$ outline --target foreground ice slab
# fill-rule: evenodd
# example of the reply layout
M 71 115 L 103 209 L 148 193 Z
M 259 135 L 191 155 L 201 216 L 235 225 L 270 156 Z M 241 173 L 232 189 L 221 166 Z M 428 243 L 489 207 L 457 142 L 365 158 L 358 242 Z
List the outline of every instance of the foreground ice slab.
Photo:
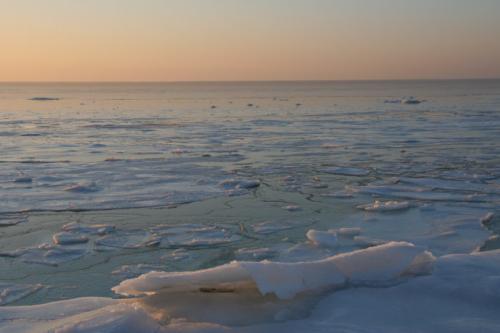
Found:
M 500 328 L 500 250 L 480 253 L 443 256 L 433 261 L 430 254 L 408 243 L 394 243 L 335 256 L 321 261 L 290 264 L 264 262 L 258 263 L 235 262 L 203 271 L 168 273 L 150 273 L 121 284 L 114 290 L 128 294 L 150 294 L 140 298 L 117 300 L 102 298 L 84 298 L 33 306 L 0 308 L 0 331 L 17 332 L 197 332 L 374 332 L 498 332 Z M 324 286 L 357 286 L 357 288 L 330 289 Z M 402 276 L 427 275 L 401 280 Z M 323 289 L 311 294 L 310 290 Z M 259 289 L 251 289 L 251 283 Z
M 112 290 L 124 296 L 140 295 L 153 295 L 160 292 L 171 291 L 228 290 L 235 290 L 239 288 L 257 288 L 262 295 L 274 294 L 281 299 L 289 299 L 303 292 L 316 291 L 328 288 L 337 288 L 342 287 L 348 283 L 352 285 L 367 284 L 372 285 L 396 280 L 408 274 L 421 274 L 428 273 L 434 256 L 420 248 L 405 242 L 392 242 L 385 245 L 338 255 L 322 260 L 309 262 L 287 263 L 279 263 L 266 261 L 258 262 L 234 262 L 213 268 L 194 272 L 152 272 L 131 280 L 124 281 Z M 390 261 L 383 259 L 390 256 Z

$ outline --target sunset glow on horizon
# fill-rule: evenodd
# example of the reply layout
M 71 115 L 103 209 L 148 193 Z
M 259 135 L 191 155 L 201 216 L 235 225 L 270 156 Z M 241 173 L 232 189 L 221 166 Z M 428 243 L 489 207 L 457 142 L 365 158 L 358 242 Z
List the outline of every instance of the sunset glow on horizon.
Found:
M 500 1 L 490 0 L 468 1 L 463 0 L 421 1 L 380 0 L 372 1 L 328 0 L 168 0 L 93 0 L 79 1 L 57 0 L 0 0 L 0 81 L 199 81 L 264 80 L 326 80 L 500 78 Z

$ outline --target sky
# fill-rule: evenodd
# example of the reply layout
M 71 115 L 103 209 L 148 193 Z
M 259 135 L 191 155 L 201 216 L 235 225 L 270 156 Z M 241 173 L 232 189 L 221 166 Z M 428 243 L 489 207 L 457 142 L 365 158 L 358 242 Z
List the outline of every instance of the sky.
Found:
M 0 0 L 0 81 L 235 81 L 258 80 L 346 80 L 500 78 L 500 0 L 241 0 Z

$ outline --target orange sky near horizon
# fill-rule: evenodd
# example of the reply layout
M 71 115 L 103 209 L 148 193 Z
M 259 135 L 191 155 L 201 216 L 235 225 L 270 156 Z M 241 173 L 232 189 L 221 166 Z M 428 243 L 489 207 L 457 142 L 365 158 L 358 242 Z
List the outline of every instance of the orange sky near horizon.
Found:
M 420 1 L 394 0 L 355 1 L 351 0 L 144 0 L 91 0 L 81 1 L 59 0 L 0 0 L 0 81 L 199 81 L 264 80 L 318 80 L 500 78 L 500 1 L 488 0 L 469 1 L 461 0 Z

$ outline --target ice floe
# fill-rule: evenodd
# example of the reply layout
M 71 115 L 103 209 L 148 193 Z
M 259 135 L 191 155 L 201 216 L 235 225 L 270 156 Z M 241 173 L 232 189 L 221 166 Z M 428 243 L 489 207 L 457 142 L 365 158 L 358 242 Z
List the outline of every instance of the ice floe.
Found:
M 4 227 L 13 226 L 27 221 L 27 217 L 23 215 L 19 214 L 0 214 L 0 227 Z
M 140 230 L 125 230 L 103 236 L 95 241 L 96 249 L 99 251 L 104 251 L 114 249 L 135 249 L 142 248 L 160 246 L 161 239 L 148 231 Z
M 31 183 L 33 182 L 33 178 L 28 176 L 21 176 L 14 179 L 15 184 L 16 183 Z
M 306 221 L 307 222 L 302 221 L 302 225 L 300 221 L 284 220 L 273 220 L 271 221 L 266 221 L 262 222 L 252 225 L 253 231 L 258 234 L 271 234 L 298 227 L 301 226 L 306 226 L 312 222 Z
M 60 99 L 56 97 L 49 97 L 40 96 L 36 97 L 33 97 L 28 100 L 35 101 L 57 101 Z
M 88 237 L 84 235 L 81 235 L 69 232 L 60 232 L 53 235 L 53 240 L 55 244 L 63 245 L 80 244 L 85 243 L 89 241 Z
M 337 229 L 333 229 L 336 233 L 338 236 L 347 238 L 357 236 L 361 234 L 361 228 L 355 227 L 344 227 Z
M 290 212 L 295 212 L 300 211 L 303 209 L 300 206 L 296 205 L 289 205 L 282 207 L 282 208 Z
M 358 208 L 366 211 L 376 211 L 380 212 L 391 211 L 399 211 L 407 209 L 411 207 L 410 203 L 407 201 L 388 201 L 382 202 L 377 200 L 371 204 L 362 205 L 358 206 Z
M 306 234 L 307 239 L 315 245 L 317 246 L 334 247 L 338 245 L 338 241 L 337 234 L 335 230 L 321 231 L 310 229 Z
M 103 235 L 114 232 L 116 229 L 114 225 L 104 224 L 91 224 L 89 225 L 76 222 L 71 222 L 62 226 L 62 230 L 67 232 L 84 234 L 97 235 Z
M 188 247 L 193 246 L 212 246 L 235 242 L 240 240 L 241 236 L 237 234 L 233 227 L 221 225 L 186 224 L 181 224 L 177 225 L 161 225 L 153 227 L 150 230 L 160 241 L 162 247 L 177 247 L 184 246 Z
M 266 259 L 270 259 L 275 256 L 277 255 L 278 251 L 274 249 L 270 248 L 240 248 L 242 249 L 238 249 L 235 253 L 235 257 L 239 260 L 254 260 L 258 261 Z
M 480 222 L 483 224 L 487 224 L 492 221 L 495 216 L 496 215 L 492 212 L 488 212 L 487 214 L 480 218 Z
M 260 181 L 256 180 L 252 180 L 232 179 L 228 179 L 219 183 L 219 186 L 225 189 L 225 190 L 242 189 L 252 189 L 260 186 Z
M 111 272 L 111 274 L 118 277 L 122 279 L 130 279 L 149 272 L 162 270 L 163 266 L 158 265 L 144 264 L 137 264 L 135 265 L 124 265 L 117 269 Z
M 74 184 L 67 187 L 63 190 L 70 192 L 81 193 L 87 193 L 96 192 L 100 190 L 99 186 L 94 182 L 82 182 L 80 183 Z
M 329 167 L 321 170 L 322 172 L 332 174 L 350 176 L 365 176 L 370 174 L 370 171 L 366 169 L 350 167 Z
M 401 104 L 412 105 L 416 105 L 420 104 L 424 102 L 425 101 L 417 99 L 414 97 L 404 97 L 406 98 L 396 99 L 389 99 L 384 101 L 384 103 L 389 104 Z
M 8 304 L 19 300 L 38 291 L 43 286 L 39 284 L 33 285 L 27 285 L 4 283 L 0 282 L 0 305 Z
M 11 251 L 4 251 L 0 252 L 0 257 L 16 258 L 26 263 L 47 265 L 50 266 L 57 266 L 61 264 L 81 258 L 89 251 L 84 247 L 68 247 L 57 245 L 43 244 L 36 247 L 18 249 Z
M 132 280 L 124 281 L 113 289 L 116 293 L 124 295 L 149 295 L 168 290 L 198 291 L 202 288 L 249 288 L 254 284 L 263 295 L 272 293 L 280 298 L 289 299 L 302 292 L 335 287 L 343 287 L 349 280 L 350 284 L 376 285 L 381 282 L 397 280 L 410 272 L 429 273 L 433 257 L 423 249 L 409 243 L 399 242 L 392 242 L 380 246 L 338 255 L 330 258 L 314 262 L 291 263 L 259 262 L 235 262 L 217 267 L 200 271 L 176 273 L 156 272 L 148 273 Z M 392 257 L 390 261 L 383 260 L 388 257 Z
M 119 293 L 145 296 L 116 301 L 108 298 L 82 298 L 39 305 L 15 307 L 0 307 L 0 330 L 16 331 L 115 332 L 233 332 L 315 332 L 320 333 L 332 331 L 375 332 L 383 331 L 404 332 L 410 327 L 427 332 L 463 332 L 478 331 L 492 333 L 500 328 L 499 312 L 500 250 L 472 254 L 450 255 L 435 258 L 424 250 L 407 243 L 391 243 L 383 245 L 339 255 L 322 260 L 289 264 L 273 262 L 236 262 L 201 271 L 164 273 L 160 272 L 149 273 L 123 282 L 113 289 Z M 411 299 L 411 311 L 408 310 L 408 299 Z

